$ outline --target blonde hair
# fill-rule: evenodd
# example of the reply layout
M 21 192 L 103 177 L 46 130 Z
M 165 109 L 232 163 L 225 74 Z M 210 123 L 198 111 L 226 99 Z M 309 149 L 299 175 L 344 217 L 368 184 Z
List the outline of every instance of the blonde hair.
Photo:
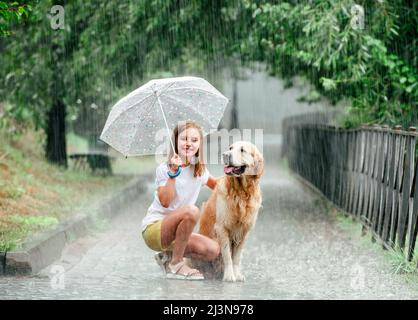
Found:
M 203 153 L 203 131 L 200 125 L 196 122 L 192 120 L 185 120 L 187 121 L 182 121 L 178 123 L 178 124 L 174 129 L 172 135 L 172 139 L 174 146 L 175 153 L 178 154 L 178 137 L 180 133 L 187 129 L 192 128 L 196 128 L 199 133 L 200 139 L 200 143 L 199 148 L 195 156 L 198 158 L 198 162 L 194 166 L 194 177 L 202 176 L 205 170 L 205 167 Z M 170 159 L 174 156 L 173 150 L 170 146 L 170 149 L 167 162 L 169 163 Z

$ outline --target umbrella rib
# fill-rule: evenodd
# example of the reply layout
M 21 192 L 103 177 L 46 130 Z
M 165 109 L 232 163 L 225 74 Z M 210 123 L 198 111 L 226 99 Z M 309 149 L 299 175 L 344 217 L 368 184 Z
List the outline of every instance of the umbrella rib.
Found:
M 190 109 L 198 114 L 203 118 L 201 119 L 205 119 L 208 117 L 206 117 L 200 112 L 196 109 L 193 109 L 183 102 L 171 96 L 167 96 L 167 98 L 172 99 L 178 102 L 183 105 L 187 106 L 188 109 Z M 214 125 L 209 121 L 207 122 L 209 122 L 212 127 Z
M 208 93 L 211 94 L 215 95 L 221 98 L 223 98 L 229 101 L 229 99 L 225 97 L 225 96 L 220 93 L 216 92 L 212 92 L 204 89 L 198 88 L 189 88 L 192 89 L 203 91 Z M 169 89 L 163 91 L 165 92 L 170 91 L 181 90 L 185 90 L 185 88 L 172 88 L 174 89 Z
M 148 107 L 147 110 L 145 110 L 145 107 L 142 113 L 141 114 L 141 115 L 146 112 L 145 111 L 150 110 L 152 109 L 157 101 L 158 98 L 157 97 L 153 92 L 152 95 L 152 96 L 156 98 L 155 99 L 152 104 L 149 105 L 149 109 Z M 131 144 L 130 145 L 128 149 L 128 152 L 130 152 L 133 142 L 137 139 L 133 139 Z M 135 136 L 136 137 L 138 132 L 140 131 L 138 130 L 137 129 Z M 142 99 L 141 102 L 143 101 Z
M 176 83 L 174 82 L 170 84 L 167 86 L 167 87 L 160 91 L 158 95 L 155 96 L 159 97 L 160 96 L 166 91 L 173 85 Z
M 171 138 L 171 133 L 169 129 L 165 114 L 165 113 L 162 106 L 161 99 L 160 101 L 159 96 L 157 96 L 157 100 L 161 110 L 163 117 L 168 133 L 170 140 L 170 141 L 172 148 L 173 153 L 175 153 L 175 150 L 172 139 Z
M 114 118 L 112 121 L 113 124 L 121 115 L 125 113 L 130 109 L 136 106 L 141 103 L 145 100 L 151 97 L 153 97 L 153 93 L 149 93 L 151 94 L 147 96 L 136 103 L 130 106 L 125 110 L 121 112 L 116 116 Z M 142 115 L 144 111 L 143 109 L 143 112 L 139 115 Z M 155 105 L 155 102 L 154 103 Z
M 151 89 L 154 92 L 150 92 L 144 97 L 139 101 L 129 106 L 124 110 L 118 114 L 113 117 L 112 123 L 113 123 L 129 110 L 136 107 L 145 101 L 150 98 L 155 100 L 148 105 L 138 110 L 138 118 L 151 111 L 158 101 L 164 117 L 164 112 L 160 98 L 163 94 L 166 94 L 166 99 L 171 99 L 176 102 L 200 116 L 205 123 L 209 123 L 212 128 L 219 125 L 220 120 L 218 121 L 210 121 L 209 117 L 205 116 L 198 108 L 193 108 L 192 104 L 180 100 L 175 97 L 177 96 L 171 96 L 167 93 L 180 90 L 188 90 L 205 92 L 209 95 L 228 101 L 230 100 L 215 88 L 213 86 L 213 92 L 202 88 L 190 87 L 170 88 L 177 82 L 173 82 L 158 92 Z M 128 148 L 127 153 L 131 153 L 130 152 L 133 147 L 131 143 Z M 168 128 L 167 120 L 164 119 L 167 127 Z M 107 129 L 108 131 L 112 125 L 109 125 Z M 217 122 L 217 124 L 212 123 Z M 224 110 L 226 106 L 225 104 Z M 171 135 L 170 138 L 171 141 Z
M 151 94 L 147 96 L 142 99 L 136 103 L 130 106 L 125 110 L 117 115 L 113 120 L 112 123 L 114 123 L 120 116 L 124 114 L 130 109 L 141 103 L 147 99 L 156 96 L 152 93 L 149 93 Z M 139 116 L 142 116 L 145 112 L 145 110 L 146 112 L 145 107 L 140 114 Z M 131 145 L 127 148 L 127 152 L 129 153 L 132 146 Z M 156 98 L 155 101 L 151 104 L 150 108 L 155 105 Z M 108 129 L 112 126 L 110 124 Z M 122 152 L 121 152 L 122 154 L 124 153 Z
M 190 109 L 198 114 L 203 118 L 201 119 L 205 119 L 208 117 L 206 117 L 200 112 L 196 109 L 193 109 L 183 102 L 179 100 L 172 96 L 167 96 L 169 95 L 165 96 L 169 99 L 175 100 L 177 102 L 181 104 L 186 106 L 189 110 Z M 152 109 L 156 103 L 159 99 L 159 98 L 164 92 L 157 96 L 157 97 L 153 103 L 149 106 L 149 109 Z M 208 121 L 212 128 L 213 127 L 218 127 L 220 120 L 217 125 L 214 125 L 212 122 Z M 172 144 L 171 137 L 171 135 L 169 135 L 170 140 L 172 148 L 174 148 Z M 165 119 L 163 120 L 165 121 L 167 127 L 168 129 L 168 125 Z M 128 150 L 129 153 L 132 146 L 130 146 Z M 162 103 L 160 99 L 161 106 L 160 104 L 161 109 L 162 107 Z M 163 116 L 164 118 L 164 115 Z

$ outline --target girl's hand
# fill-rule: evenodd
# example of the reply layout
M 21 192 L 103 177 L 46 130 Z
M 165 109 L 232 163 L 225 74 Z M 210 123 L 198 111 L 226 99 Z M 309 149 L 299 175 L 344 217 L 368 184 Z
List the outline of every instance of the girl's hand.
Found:
M 178 169 L 178 167 L 182 165 L 182 161 L 179 155 L 177 154 L 175 154 L 170 160 L 170 170 L 174 173 L 176 173 Z
M 206 184 L 209 188 L 213 190 L 216 186 L 217 182 L 217 179 L 214 177 L 210 175 Z

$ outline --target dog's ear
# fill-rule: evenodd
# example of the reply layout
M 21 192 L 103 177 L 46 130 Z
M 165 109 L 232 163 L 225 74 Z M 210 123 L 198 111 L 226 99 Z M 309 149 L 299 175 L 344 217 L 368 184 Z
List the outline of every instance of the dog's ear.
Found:
M 264 159 L 261 153 L 257 150 L 255 150 L 254 155 L 254 165 L 251 174 L 252 175 L 260 177 L 264 172 Z
M 256 173 L 259 177 L 260 176 L 264 173 L 264 159 L 262 155 L 262 154 L 257 151 L 255 155 L 256 166 Z

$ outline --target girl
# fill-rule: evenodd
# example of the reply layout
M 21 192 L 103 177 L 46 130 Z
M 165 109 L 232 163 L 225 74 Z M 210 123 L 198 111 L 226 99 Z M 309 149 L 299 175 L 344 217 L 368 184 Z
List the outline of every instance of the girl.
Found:
M 154 199 L 142 223 L 142 233 L 145 243 L 152 249 L 156 251 L 164 251 L 155 255 L 157 261 L 166 272 L 167 278 L 198 280 L 205 279 L 199 270 L 191 268 L 185 263 L 184 256 L 210 261 L 214 260 L 219 255 L 220 249 L 218 243 L 210 238 L 192 232 L 199 218 L 199 209 L 195 205 L 201 186 L 206 185 L 213 190 L 216 185 L 216 179 L 211 175 L 203 162 L 203 136 L 201 127 L 195 122 L 189 120 L 180 124 L 173 130 L 173 139 L 175 154 L 171 148 L 167 163 L 161 163 L 156 170 L 156 190 Z M 169 261 L 170 252 L 172 257 Z

